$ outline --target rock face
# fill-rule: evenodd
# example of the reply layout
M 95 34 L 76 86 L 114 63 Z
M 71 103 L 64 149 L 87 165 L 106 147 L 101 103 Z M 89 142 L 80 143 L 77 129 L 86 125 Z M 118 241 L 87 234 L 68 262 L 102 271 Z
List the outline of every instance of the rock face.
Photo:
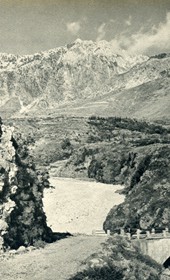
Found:
M 45 180 L 41 178 L 41 175 L 37 176 L 33 162 L 26 149 L 23 143 L 17 143 L 13 136 L 14 132 L 12 127 L 8 127 L 1 124 L 0 153 L 0 245 L 1 249 L 8 247 L 15 249 L 22 245 L 27 246 L 33 244 L 38 240 L 46 240 L 52 231 L 46 226 L 46 218 L 43 209 L 42 199 Z
M 160 232 L 162 229 L 169 228 L 170 216 L 170 188 L 169 190 L 170 178 L 169 168 L 170 166 L 170 149 L 169 145 L 159 146 L 153 145 L 152 148 L 146 147 L 140 151 L 138 150 L 133 161 L 131 161 L 129 167 L 133 165 L 135 169 L 129 177 L 131 181 L 127 190 L 127 194 L 124 203 L 112 208 L 108 214 L 104 223 L 104 229 L 114 231 L 117 229 L 123 228 L 127 229 L 130 228 L 132 232 L 136 232 L 137 227 L 143 230 L 150 230 L 154 228 Z

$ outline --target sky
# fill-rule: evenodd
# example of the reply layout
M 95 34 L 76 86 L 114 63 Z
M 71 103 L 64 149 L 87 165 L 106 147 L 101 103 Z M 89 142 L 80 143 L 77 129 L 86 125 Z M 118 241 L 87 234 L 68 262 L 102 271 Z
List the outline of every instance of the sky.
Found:
M 79 38 L 83 40 L 91 40 L 96 41 L 103 40 L 110 41 L 116 53 L 124 50 L 131 54 L 146 54 L 150 55 L 165 52 L 170 52 L 170 0 L 59 0 L 0 0 L 0 52 L 10 53 L 23 55 L 24 54 L 31 54 L 47 50 L 68 44 Z

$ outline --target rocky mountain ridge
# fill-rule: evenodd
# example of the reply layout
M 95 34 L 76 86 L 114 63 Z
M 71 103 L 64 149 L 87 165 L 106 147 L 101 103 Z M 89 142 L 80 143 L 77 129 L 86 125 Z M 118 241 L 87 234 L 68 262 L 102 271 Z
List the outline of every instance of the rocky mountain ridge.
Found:
M 125 91 L 124 95 L 128 90 L 150 82 L 154 82 L 158 79 L 169 78 L 170 74 L 170 56 L 166 54 L 157 55 L 150 58 L 142 55 L 136 56 L 130 56 L 125 53 L 121 54 L 115 54 L 113 46 L 109 42 L 103 41 L 98 42 L 84 41 L 77 39 L 74 43 L 44 52 L 23 56 L 8 54 L 0 54 L 0 112 L 3 117 L 9 117 L 18 114 L 23 115 L 34 111 L 37 115 L 41 110 L 41 113 L 47 110 L 54 110 L 64 106 L 71 106 L 83 100 L 83 103 L 87 101 L 93 103 L 95 98 L 101 98 L 110 93 L 113 99 L 116 92 L 120 92 Z
M 20 67 L 32 62 L 38 61 L 39 60 L 44 61 L 58 55 L 64 55 L 59 59 L 63 60 L 63 64 L 68 64 L 70 63 L 75 64 L 84 58 L 86 58 L 91 55 L 97 56 L 101 58 L 102 56 L 109 59 L 109 58 L 113 60 L 115 57 L 115 62 L 119 63 L 119 67 L 118 72 L 119 74 L 124 72 L 131 68 L 131 67 L 148 59 L 148 57 L 143 55 L 135 56 L 127 55 L 124 51 L 121 55 L 114 52 L 114 48 L 109 42 L 105 41 L 94 42 L 92 41 L 83 41 L 78 39 L 71 44 L 65 46 L 52 49 L 48 51 L 45 51 L 31 55 L 23 55 L 23 56 L 11 54 L 4 53 L 0 53 L 0 69 L 2 70 L 6 69 L 7 70 L 13 70 L 17 68 L 15 67 Z
M 169 55 L 164 54 L 150 58 L 142 55 L 133 57 L 126 54 L 115 54 L 113 46 L 109 42 L 101 41 L 96 43 L 91 41 L 82 41 L 78 38 L 75 42 L 66 46 L 35 54 L 22 56 L 7 54 L 0 54 L 0 109 L 1 115 L 10 116 L 19 112 L 22 114 L 34 111 L 49 109 L 55 109 L 64 104 L 71 104 L 82 100 L 86 101 L 103 96 L 111 92 L 114 97 L 114 91 L 118 91 L 127 90 L 160 78 L 170 76 L 169 71 L 170 59 Z

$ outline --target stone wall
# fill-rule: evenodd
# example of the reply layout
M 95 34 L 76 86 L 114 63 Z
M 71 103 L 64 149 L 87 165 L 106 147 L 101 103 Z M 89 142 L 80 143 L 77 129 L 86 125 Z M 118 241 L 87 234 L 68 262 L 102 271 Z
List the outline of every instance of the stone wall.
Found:
M 14 128 L 0 124 L 0 249 L 9 248 L 7 247 L 16 249 L 20 246 L 27 246 L 32 245 L 39 240 L 49 241 L 52 231 L 47 227 L 45 214 L 43 211 L 43 205 L 42 200 L 44 187 L 48 184 L 48 179 L 42 177 L 42 175 L 36 171 L 32 157 L 29 154 L 26 141 L 21 138 L 15 140 L 14 132 Z
M 159 263 L 163 265 L 166 260 L 170 257 L 170 238 L 164 238 L 160 239 L 154 238 L 152 239 L 138 239 L 131 241 L 135 244 L 141 249 L 142 253 L 148 255 L 153 259 Z

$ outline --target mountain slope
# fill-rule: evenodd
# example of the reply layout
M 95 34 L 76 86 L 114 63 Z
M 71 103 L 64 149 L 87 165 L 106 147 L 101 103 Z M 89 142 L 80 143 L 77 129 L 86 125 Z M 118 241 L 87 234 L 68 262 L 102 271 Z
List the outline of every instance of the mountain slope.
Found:
M 63 114 L 75 116 L 90 116 L 92 115 L 109 117 L 110 116 L 131 117 L 139 119 L 161 120 L 170 119 L 170 86 L 169 77 L 163 77 L 146 83 L 130 89 L 125 89 L 114 91 L 108 93 L 103 96 L 94 98 L 87 100 L 79 101 L 72 104 L 67 104 L 60 106 L 54 110 L 48 110 L 49 115 L 54 116 L 62 115 Z M 36 112 L 36 108 L 32 109 Z M 40 112 L 43 114 L 43 111 Z
M 45 52 L 27 56 L 20 56 L 0 54 L 0 111 L 1 115 L 10 116 L 19 112 L 19 115 L 35 112 L 37 115 L 39 110 L 41 114 L 46 110 L 50 110 L 54 111 L 62 106 L 61 109 L 71 105 L 70 109 L 83 100 L 83 103 L 89 100 L 93 102 L 97 98 L 101 98 L 110 93 L 110 101 L 115 97 L 120 98 L 119 110 L 121 110 L 121 105 L 124 100 L 121 101 L 121 96 L 126 94 L 130 89 L 136 88 L 138 92 L 138 87 L 144 84 L 147 88 L 148 83 L 156 83 L 156 86 L 152 88 L 151 97 L 157 88 L 157 80 L 165 78 L 168 82 L 170 63 L 170 59 L 169 55 L 156 56 L 151 58 L 144 56 L 131 57 L 131 56 L 115 54 L 110 43 L 103 41 L 96 43 L 89 41 L 82 41 L 78 39 L 72 44 Z

